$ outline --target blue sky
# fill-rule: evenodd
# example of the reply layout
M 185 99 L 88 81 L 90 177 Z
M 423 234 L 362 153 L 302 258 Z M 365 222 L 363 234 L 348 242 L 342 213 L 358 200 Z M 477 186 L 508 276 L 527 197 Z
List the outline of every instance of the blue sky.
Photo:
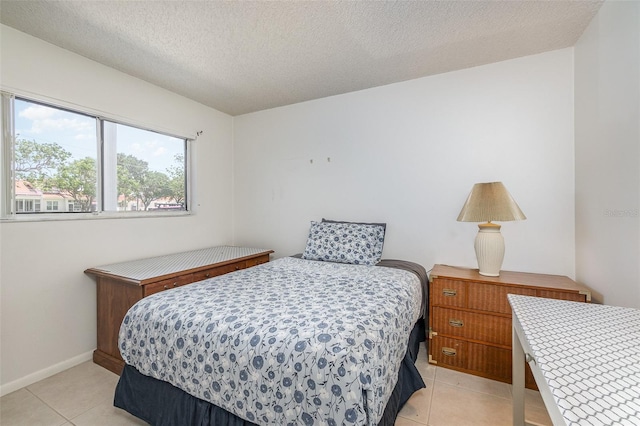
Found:
M 96 122 L 94 118 L 16 99 L 15 104 L 15 131 L 17 139 L 26 139 L 44 143 L 57 143 L 72 154 L 77 159 L 88 157 L 96 158 L 97 154 L 96 131 Z M 174 154 L 184 153 L 184 145 L 183 140 L 123 125 L 118 125 L 117 132 L 117 152 L 132 155 L 149 163 L 149 169 L 165 172 L 168 167 L 174 165 Z

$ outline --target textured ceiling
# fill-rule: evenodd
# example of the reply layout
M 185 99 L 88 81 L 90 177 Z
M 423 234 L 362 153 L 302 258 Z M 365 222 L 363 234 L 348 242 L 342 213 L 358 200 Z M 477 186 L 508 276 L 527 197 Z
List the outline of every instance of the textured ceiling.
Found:
M 236 115 L 518 57 L 566 47 L 573 46 L 601 5 L 602 0 L 550 1 L 308 1 L 88 1 L 0 0 L 0 22 L 14 28 L 232 115 Z

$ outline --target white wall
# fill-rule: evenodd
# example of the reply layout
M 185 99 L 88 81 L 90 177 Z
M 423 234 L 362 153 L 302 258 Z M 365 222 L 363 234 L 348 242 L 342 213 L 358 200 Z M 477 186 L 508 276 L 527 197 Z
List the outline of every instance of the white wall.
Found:
M 595 300 L 608 304 L 640 308 L 640 2 L 624 2 L 606 1 L 576 45 L 575 54 L 576 210 L 576 273 L 578 278 L 593 289 Z
M 541 54 L 235 117 L 234 122 L 234 226 L 236 243 L 253 243 L 276 250 L 276 258 L 303 251 L 310 221 L 325 218 L 384 222 L 388 225 L 383 257 L 411 259 L 429 268 L 435 263 L 477 267 L 473 245 L 478 224 L 456 222 L 456 218 L 474 182 L 503 181 L 529 220 L 501 223 L 507 246 L 503 269 L 574 275 L 574 155 L 573 110 L 573 52 L 571 48 Z
M 502 223 L 507 249 L 503 269 L 573 275 L 602 294 L 606 303 L 640 306 L 638 217 L 604 217 L 603 211 L 637 209 L 640 196 L 638 172 L 638 117 L 638 3 L 606 3 L 576 48 L 576 185 L 574 189 L 574 86 L 573 49 L 566 49 L 236 117 L 231 117 L 8 28 L 1 26 L 0 83 L 3 87 L 61 100 L 176 133 L 205 132 L 195 143 L 195 193 L 197 215 L 171 218 L 20 223 L 0 223 L 0 382 L 3 394 L 88 358 L 95 347 L 95 286 L 82 270 L 101 264 L 231 242 L 275 249 L 277 257 L 303 251 L 310 221 L 329 218 L 388 222 L 384 256 L 414 260 L 430 268 L 434 262 L 476 267 L 473 246 L 477 225 L 455 220 L 474 182 L 502 180 L 528 217 L 527 221 Z
M 148 219 L 124 219 L 0 224 L 0 323 L 1 331 L 0 374 L 3 394 L 40 379 L 89 358 L 96 345 L 96 314 L 95 283 L 82 272 L 87 268 L 108 263 L 232 242 L 231 222 L 232 178 L 232 118 L 209 108 L 9 28 L 1 26 L 0 81 L 3 89 L 17 90 L 67 102 L 177 134 L 193 135 L 202 129 L 203 133 L 194 144 L 194 195 L 196 214 L 191 216 Z

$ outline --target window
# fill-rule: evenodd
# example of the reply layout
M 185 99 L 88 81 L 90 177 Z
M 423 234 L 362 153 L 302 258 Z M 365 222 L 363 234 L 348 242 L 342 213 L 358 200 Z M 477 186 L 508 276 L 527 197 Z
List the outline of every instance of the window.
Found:
M 36 210 L 35 207 L 36 205 L 35 200 L 16 200 L 16 210 L 22 213 L 25 212 L 34 212 L 40 210 L 40 209 Z M 38 208 L 40 205 L 40 203 L 38 203 Z
M 80 112 L 2 93 L 2 151 L 3 203 L 2 214 L 4 218 L 27 213 L 56 214 L 148 212 L 155 215 L 164 212 L 187 211 L 187 155 L 188 139 L 167 135 Z M 171 206 L 162 209 L 157 206 Z
M 40 203 L 36 200 L 16 200 L 16 210 L 19 212 L 36 212 L 40 211 Z
M 185 182 L 185 140 L 172 137 L 109 121 L 103 121 L 103 132 L 105 139 L 104 163 L 116 165 L 105 169 L 104 178 L 105 193 L 104 208 L 109 211 L 134 211 L 139 210 L 148 211 L 153 210 L 154 202 L 171 203 L 180 205 L 179 210 L 185 210 L 186 187 Z

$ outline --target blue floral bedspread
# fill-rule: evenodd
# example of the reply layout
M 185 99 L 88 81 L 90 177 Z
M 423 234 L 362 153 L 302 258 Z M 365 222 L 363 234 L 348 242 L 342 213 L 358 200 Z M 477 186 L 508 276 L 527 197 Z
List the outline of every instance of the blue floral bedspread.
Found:
M 396 382 L 399 367 L 405 354 L 410 332 L 421 313 L 422 289 L 419 279 L 411 272 L 392 268 L 331 263 L 283 257 L 272 262 L 153 295 L 141 300 L 129 310 L 120 329 L 119 346 L 124 360 L 143 374 L 168 382 L 192 395 L 221 407 L 251 422 L 267 425 L 377 425 Z

